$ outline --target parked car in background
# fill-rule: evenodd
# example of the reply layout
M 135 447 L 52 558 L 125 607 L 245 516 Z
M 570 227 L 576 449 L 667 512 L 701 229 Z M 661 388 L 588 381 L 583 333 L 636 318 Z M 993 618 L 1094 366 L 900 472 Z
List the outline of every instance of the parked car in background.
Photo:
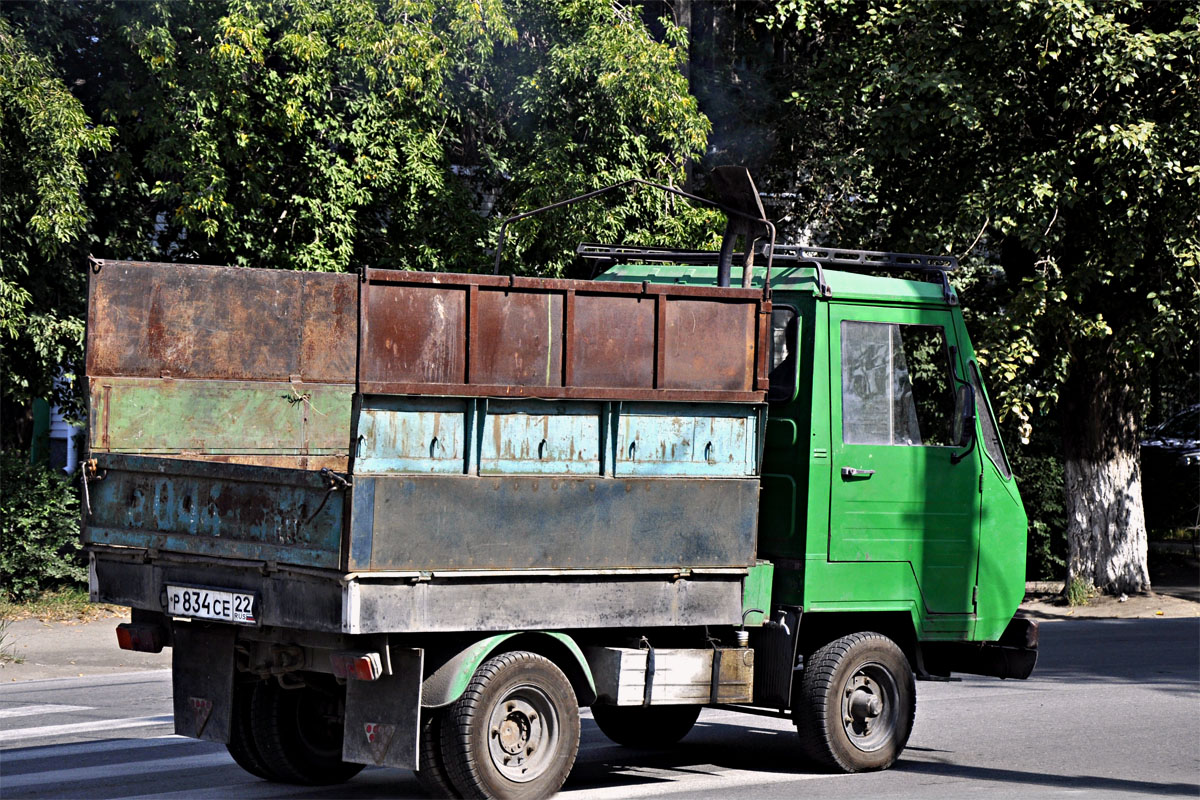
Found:
M 1147 526 L 1152 529 L 1200 528 L 1200 402 L 1182 410 L 1151 430 L 1141 444 L 1142 484 Z

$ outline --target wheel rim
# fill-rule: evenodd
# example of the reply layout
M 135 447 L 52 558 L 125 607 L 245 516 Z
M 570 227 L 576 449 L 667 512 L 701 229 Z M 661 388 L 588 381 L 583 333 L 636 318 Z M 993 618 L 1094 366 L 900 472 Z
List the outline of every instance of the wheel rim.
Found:
M 841 702 L 841 716 L 845 732 L 851 744 L 865 752 L 876 751 L 888 744 L 895 735 L 899 692 L 894 678 L 887 668 L 877 662 L 870 662 L 859 667 L 844 684 Z
M 487 731 L 489 754 L 496 770 L 507 779 L 522 783 L 536 779 L 552 764 L 559 737 L 559 722 L 555 707 L 546 693 L 536 686 L 522 685 L 509 690 L 494 707 L 489 717 Z

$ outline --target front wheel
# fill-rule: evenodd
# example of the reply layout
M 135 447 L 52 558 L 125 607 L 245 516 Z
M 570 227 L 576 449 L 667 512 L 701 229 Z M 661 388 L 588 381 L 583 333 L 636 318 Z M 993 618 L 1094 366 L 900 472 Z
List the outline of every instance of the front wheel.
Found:
M 816 650 L 806 661 L 794 713 L 802 750 L 807 757 L 825 768 L 848 773 L 885 769 L 895 762 L 907 743 L 915 716 L 915 683 L 911 668 L 901 649 L 890 639 L 878 633 L 860 632 L 840 638 Z
M 465 798 L 496 798 L 500 800 L 530 800 L 552 796 L 563 784 L 574 763 L 578 749 L 580 726 L 577 697 L 565 675 L 549 660 L 532 652 L 517 651 L 494 656 L 479 667 L 463 695 L 449 707 L 442 721 L 442 755 L 454 788 Z
M 594 720 L 602 732 L 615 743 L 629 747 L 638 748 L 668 747 L 677 743 L 691 730 L 698 718 L 702 707 L 698 705 L 630 706 L 598 705 L 591 707 Z

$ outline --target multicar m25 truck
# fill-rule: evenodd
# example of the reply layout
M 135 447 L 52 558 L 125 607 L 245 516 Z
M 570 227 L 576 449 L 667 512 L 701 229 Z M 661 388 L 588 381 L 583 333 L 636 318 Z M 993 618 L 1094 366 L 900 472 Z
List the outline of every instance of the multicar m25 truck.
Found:
M 720 253 L 581 244 L 578 253 L 601 272 L 593 281 L 363 269 L 358 275 L 93 260 L 86 357 L 91 406 L 83 536 L 89 552 L 91 599 L 133 608 L 116 635 L 123 649 L 172 652 L 175 727 L 178 734 L 225 743 L 238 764 L 263 779 L 300 784 L 341 783 L 369 764 L 414 769 L 430 794 L 451 797 L 541 798 L 560 789 L 576 760 L 582 706 L 611 740 L 630 746 L 664 746 L 685 736 L 705 706 L 792 718 L 799 730 L 798 754 L 820 768 L 850 772 L 890 767 L 907 743 L 915 713 L 915 679 L 946 679 L 953 671 L 1025 679 L 1036 661 L 1037 625 L 1013 616 L 1024 593 L 1026 519 L 947 271 L 953 259 L 780 246 L 745 171 L 718 174 L 729 221 Z M 908 278 L 862 274 L 893 270 Z

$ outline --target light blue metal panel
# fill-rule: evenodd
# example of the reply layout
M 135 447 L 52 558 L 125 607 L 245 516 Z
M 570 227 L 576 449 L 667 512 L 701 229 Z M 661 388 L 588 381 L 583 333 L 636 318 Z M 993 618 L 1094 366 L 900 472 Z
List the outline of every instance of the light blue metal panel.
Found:
M 459 399 L 388 397 L 367 396 L 364 400 L 359 419 L 358 455 L 355 460 L 355 473 L 464 473 L 467 441 L 466 428 L 466 401 Z
M 639 403 L 622 405 L 616 431 L 615 475 L 732 477 L 754 475 L 756 471 L 758 414 L 755 408 L 732 405 L 656 404 Z
M 507 401 L 491 400 L 488 404 L 480 441 L 479 474 L 555 474 L 600 475 L 601 404 L 585 402 Z

